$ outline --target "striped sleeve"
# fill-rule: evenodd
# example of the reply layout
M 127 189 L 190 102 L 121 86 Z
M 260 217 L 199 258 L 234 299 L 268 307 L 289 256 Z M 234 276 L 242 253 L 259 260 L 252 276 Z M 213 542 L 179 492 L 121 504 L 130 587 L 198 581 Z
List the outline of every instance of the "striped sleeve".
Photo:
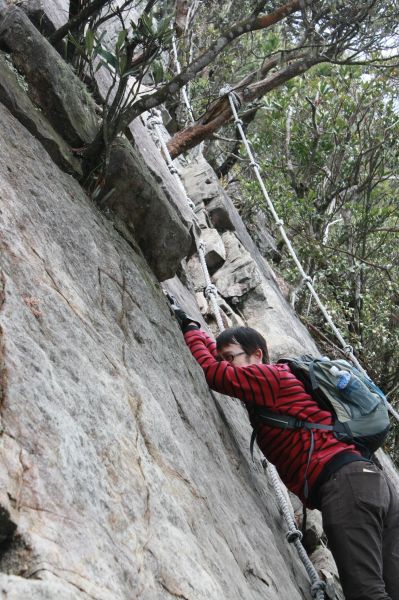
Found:
M 242 367 L 236 367 L 225 361 L 216 361 L 216 344 L 203 330 L 191 330 L 184 335 L 185 340 L 193 355 L 203 370 L 209 387 L 218 392 L 236 397 L 249 404 L 273 405 L 278 395 L 280 384 L 278 370 L 272 365 L 250 365 Z

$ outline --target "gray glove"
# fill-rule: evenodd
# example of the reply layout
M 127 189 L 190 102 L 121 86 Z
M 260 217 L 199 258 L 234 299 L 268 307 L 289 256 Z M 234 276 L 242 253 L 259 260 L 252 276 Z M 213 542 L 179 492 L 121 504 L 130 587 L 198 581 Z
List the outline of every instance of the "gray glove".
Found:
M 165 291 L 165 294 L 170 304 L 170 306 L 183 332 L 184 333 L 191 329 L 200 329 L 200 323 L 193 318 L 186 314 L 186 313 L 180 306 L 177 301 L 175 297 Z

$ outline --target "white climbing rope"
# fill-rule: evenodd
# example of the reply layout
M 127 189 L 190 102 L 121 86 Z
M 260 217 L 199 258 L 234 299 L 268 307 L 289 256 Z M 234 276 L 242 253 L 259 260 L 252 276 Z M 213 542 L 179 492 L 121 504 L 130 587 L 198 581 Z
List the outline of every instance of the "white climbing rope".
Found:
M 275 492 L 279 507 L 288 527 L 288 531 L 285 536 L 288 542 L 293 544 L 296 549 L 309 577 L 311 584 L 311 596 L 316 600 L 324 600 L 325 596 L 325 583 L 320 579 L 314 566 L 310 560 L 304 547 L 301 541 L 303 536 L 301 531 L 297 527 L 293 514 L 293 510 L 277 471 L 275 467 L 265 459 L 263 462 L 266 466 L 272 484 Z
M 279 507 L 284 517 L 288 527 L 288 531 L 286 535 L 288 542 L 294 545 L 303 564 L 306 570 L 311 583 L 311 595 L 314 600 L 324 600 L 325 596 L 324 592 L 325 584 L 318 576 L 317 572 L 310 560 L 301 542 L 302 534 L 297 528 L 293 514 L 292 506 L 289 500 L 288 494 L 284 492 L 283 485 L 274 466 L 265 459 L 263 463 L 267 465 L 267 469 L 278 501 Z M 217 301 L 218 293 L 216 286 L 212 283 L 206 263 L 205 254 L 205 245 L 204 241 L 198 239 L 194 231 L 194 236 L 200 261 L 204 275 L 205 285 L 204 293 L 210 304 L 220 332 L 224 331 L 224 326 L 219 305 Z M 149 125 L 155 132 L 159 141 L 170 172 L 174 175 L 184 193 L 187 203 L 193 211 L 195 206 L 188 196 L 177 169 L 172 159 L 162 135 L 160 112 L 153 109 L 150 116 L 147 121 Z
M 188 113 L 191 124 L 195 121 L 192 108 L 189 99 L 186 84 L 181 90 L 182 97 Z M 172 47 L 174 60 L 177 74 L 181 74 L 181 66 L 179 61 L 176 43 L 176 38 L 173 34 L 172 41 Z
M 204 275 L 205 285 L 204 294 L 211 306 L 217 324 L 220 331 L 224 331 L 224 326 L 218 302 L 218 292 L 216 286 L 212 283 L 206 263 L 206 245 L 204 241 L 198 238 L 195 231 L 193 230 L 194 237 L 200 262 Z M 161 128 L 162 121 L 160 112 L 153 108 L 150 116 L 147 120 L 148 125 L 153 128 L 159 141 L 169 170 L 175 179 L 183 193 L 187 203 L 191 209 L 195 214 L 195 206 L 191 199 L 188 197 L 187 193 L 177 169 L 172 159 L 164 139 Z
M 345 354 L 361 372 L 367 375 L 365 370 L 354 355 L 352 346 L 348 344 L 334 323 L 331 316 L 319 296 L 313 285 L 312 279 L 305 271 L 289 239 L 285 230 L 283 221 L 277 213 L 264 184 L 260 171 L 259 165 L 256 161 L 251 149 L 243 128 L 243 123 L 238 115 L 236 107 L 240 104 L 236 95 L 232 92 L 229 92 L 228 97 L 235 124 L 239 133 L 247 153 L 250 160 L 250 166 L 252 167 L 268 207 L 273 217 L 283 239 L 293 260 L 296 265 L 301 276 L 320 309 L 327 322 L 341 344 Z M 386 401 L 387 408 L 395 418 L 399 422 L 399 413 Z
M 164 139 L 163 134 L 161 128 L 162 122 L 161 113 L 156 109 L 152 109 L 150 115 L 147 120 L 149 127 L 153 129 L 158 139 L 167 164 L 168 168 L 170 172 L 174 177 L 185 198 L 188 205 L 195 212 L 195 206 L 191 199 L 188 196 L 177 169 L 174 164 Z
M 217 301 L 218 291 L 215 285 L 211 281 L 205 258 L 205 250 L 206 246 L 204 241 L 200 240 L 197 245 L 198 253 L 203 272 L 206 285 L 204 292 L 206 298 L 211 304 L 214 315 L 218 326 L 219 332 L 224 331 L 224 326 L 221 314 L 220 308 Z

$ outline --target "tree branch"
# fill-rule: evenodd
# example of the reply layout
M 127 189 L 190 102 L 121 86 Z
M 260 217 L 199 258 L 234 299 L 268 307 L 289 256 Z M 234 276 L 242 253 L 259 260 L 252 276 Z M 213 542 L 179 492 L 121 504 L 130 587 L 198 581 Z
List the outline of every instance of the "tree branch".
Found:
M 266 2 L 259 3 L 254 12 L 251 16 L 237 23 L 230 28 L 223 31 L 219 37 L 210 45 L 209 49 L 191 63 L 169 82 L 156 91 L 142 96 L 131 106 L 126 109 L 119 120 L 120 126 L 120 132 L 124 130 L 135 118 L 144 112 L 153 108 L 166 101 L 169 96 L 177 92 L 186 84 L 193 79 L 196 74 L 201 71 L 209 64 L 235 39 L 248 32 L 268 27 L 282 20 L 299 9 L 300 0 L 292 0 L 268 15 L 260 17 L 256 13 Z M 90 169 L 93 161 L 103 150 L 101 132 L 99 132 L 94 140 L 86 150 L 84 156 L 85 170 Z M 209 128 L 209 133 L 212 133 L 228 119 L 230 114 L 229 107 L 225 115 L 219 119 L 220 124 Z M 207 131 L 203 138 L 207 137 Z
M 195 124 L 177 133 L 168 143 L 168 148 L 172 158 L 176 158 L 177 156 L 195 146 L 211 135 L 224 124 L 228 122 L 232 117 L 230 105 L 227 94 L 217 100 L 214 104 L 205 114 L 202 118 L 200 123 Z M 268 77 L 243 88 L 234 87 L 234 92 L 242 104 L 248 103 L 258 99 L 273 89 L 281 85 L 285 82 L 303 73 L 316 64 L 324 61 L 325 59 L 318 56 L 311 56 L 300 60 L 296 61 L 277 72 L 273 73 Z
M 191 63 L 162 88 L 151 94 L 145 95 L 132 108 L 126 115 L 125 119 L 126 125 L 137 116 L 143 112 L 158 105 L 166 100 L 169 95 L 176 92 L 187 83 L 193 79 L 195 75 L 215 60 L 216 56 L 233 41 L 244 34 L 259 28 L 259 17 L 252 16 L 243 20 L 232 27 L 222 32 L 221 36 L 210 45 L 209 49 Z M 298 10 L 299 4 L 299 0 L 293 0 L 269 15 L 267 14 L 269 26 L 278 22 L 288 15 Z
M 70 31 L 75 29 L 85 21 L 89 19 L 92 15 L 103 8 L 107 4 L 111 1 L 109 0 L 94 0 L 77 15 L 62 26 L 53 33 L 48 37 L 48 41 L 53 45 L 62 40 L 68 33 Z

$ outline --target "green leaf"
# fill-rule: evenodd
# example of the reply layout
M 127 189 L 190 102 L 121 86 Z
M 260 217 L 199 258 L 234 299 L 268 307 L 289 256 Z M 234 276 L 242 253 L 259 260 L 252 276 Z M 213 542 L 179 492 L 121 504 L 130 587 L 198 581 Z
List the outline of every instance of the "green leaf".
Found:
M 126 54 L 124 54 L 119 57 L 119 61 L 118 68 L 120 75 L 123 75 L 127 65 L 127 59 Z
M 121 32 L 120 30 L 118 37 L 115 47 L 116 51 L 118 52 L 123 45 L 126 39 L 127 35 L 127 30 L 122 30 Z
M 85 54 L 85 49 L 72 34 L 70 31 L 67 37 L 68 41 L 74 45 L 82 56 L 86 55 Z
M 141 23 L 143 27 L 143 33 L 148 35 L 152 35 L 154 34 L 152 26 L 152 20 L 150 16 L 145 13 L 143 13 L 140 19 Z
M 92 29 L 87 29 L 85 36 L 85 40 L 86 50 L 88 56 L 91 57 L 94 47 L 94 41 L 95 37 L 94 32 Z
M 164 71 L 162 63 L 160 60 L 155 60 L 152 66 L 152 72 L 154 79 L 155 83 L 159 83 L 163 81 L 164 77 Z
M 96 71 L 99 70 L 100 66 L 102 66 L 103 66 L 112 74 L 114 74 L 115 71 L 110 66 L 107 62 L 100 58 L 100 65 L 98 68 L 97 66 Z
M 104 47 L 100 45 L 97 45 L 96 48 L 97 54 L 102 58 L 104 62 L 111 66 L 112 66 L 116 71 L 118 62 L 116 56 L 110 52 L 104 49 Z
M 100 35 L 97 39 L 97 44 L 101 44 L 107 32 L 106 31 L 102 31 Z
M 122 78 L 137 74 L 139 70 L 136 66 L 135 68 L 130 69 L 122 74 Z
M 171 17 L 169 16 L 160 22 L 157 32 L 158 37 L 159 36 L 161 36 L 164 34 L 170 29 Z

